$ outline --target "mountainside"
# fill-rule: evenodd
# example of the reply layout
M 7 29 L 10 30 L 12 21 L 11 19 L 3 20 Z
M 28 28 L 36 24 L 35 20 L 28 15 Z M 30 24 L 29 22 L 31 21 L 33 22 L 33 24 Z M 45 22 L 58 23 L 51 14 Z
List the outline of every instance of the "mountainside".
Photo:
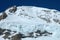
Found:
M 4 40 L 29 40 L 27 39 L 32 40 L 60 40 L 60 31 L 59 33 L 60 29 L 60 11 L 52 9 L 43 8 L 41 7 L 27 6 L 17 6 L 19 7 L 14 6 L 10 8 L 9 8 L 3 12 L 0 13 L 0 31 L 1 29 L 0 33 L 0 37 Z

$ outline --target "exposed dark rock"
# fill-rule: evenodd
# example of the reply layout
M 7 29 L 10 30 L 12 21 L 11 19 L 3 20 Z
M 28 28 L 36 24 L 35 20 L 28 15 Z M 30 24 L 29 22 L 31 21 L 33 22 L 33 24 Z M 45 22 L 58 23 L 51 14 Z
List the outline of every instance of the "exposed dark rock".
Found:
M 53 19 L 54 22 L 58 23 L 60 20 L 58 19 Z
M 0 19 L 0 20 L 4 18 L 3 17 L 1 14 Z
M 37 29 L 36 33 L 41 34 L 36 36 L 42 36 L 41 32 L 42 31 L 38 30 Z
M 4 32 L 5 36 L 3 37 L 4 39 L 8 38 L 9 35 L 11 35 L 10 32 L 6 32 L 5 34 Z
M 40 16 L 37 17 L 47 22 L 48 23 L 52 22 L 51 21 L 50 18 L 44 18 Z
M 16 31 L 12 31 L 15 33 L 16 33 Z
M 4 32 L 6 29 L 1 29 L 0 27 L 0 31 Z
M 28 33 L 30 34 L 28 36 L 24 36 L 21 38 L 33 37 L 31 38 L 36 38 L 40 36 L 48 36 L 53 34 L 47 31 L 46 30 L 42 32 L 41 30 L 38 30 L 35 32 Z M 35 33 L 38 33 L 34 35 L 36 35 L 37 36 L 32 35 Z
M 7 16 L 8 15 L 4 12 L 3 11 L 1 17 L 0 15 L 0 20 L 5 19 Z
M 53 21 L 59 24 L 60 24 L 60 20 L 58 19 L 53 19 Z
M 36 33 L 40 33 L 42 31 L 38 30 L 37 29 Z
M 56 11 L 52 11 L 55 13 L 59 12 L 55 10 Z
M 33 37 L 33 32 L 29 33 L 29 36 L 27 37 Z
M 50 12 L 50 10 L 41 10 L 45 12 Z
M 49 24 L 51 22 L 50 19 L 46 18 L 40 18 L 48 22 Z
M 5 29 L 9 32 L 11 32 L 11 30 L 7 29 Z
M 12 36 L 12 40 L 21 40 L 22 36 L 22 34 L 17 34 L 14 36 Z
M 3 33 L 5 30 L 6 29 L 1 29 L 0 27 L 0 35 L 3 35 Z
M 6 29 L 1 29 L 0 27 L 0 35 L 6 34 L 5 35 L 3 38 L 6 39 L 17 40 L 21 40 L 21 38 L 25 38 L 29 37 L 36 38 L 40 36 L 48 36 L 53 34 L 47 31 L 46 30 L 42 32 L 41 30 L 38 30 L 35 32 L 28 33 L 30 34 L 26 36 L 23 34 L 19 33 L 11 37 L 8 37 L 12 34 L 10 34 L 11 30 Z M 6 30 L 9 32 L 2 33 Z M 33 34 L 35 33 L 37 33 L 35 37 Z
M 33 34 L 33 32 L 30 32 L 32 33 L 29 33 L 29 35 L 25 36 L 23 33 L 22 38 L 33 37 L 34 37 Z
M 16 12 L 17 8 L 16 6 L 13 6 L 12 9 L 9 10 L 10 13 L 12 13 Z
M 4 11 L 3 13 L 3 18 L 4 20 L 7 16 L 7 15 Z
M 52 35 L 53 34 L 45 30 L 44 32 L 41 32 L 41 35 L 48 36 L 48 35 Z

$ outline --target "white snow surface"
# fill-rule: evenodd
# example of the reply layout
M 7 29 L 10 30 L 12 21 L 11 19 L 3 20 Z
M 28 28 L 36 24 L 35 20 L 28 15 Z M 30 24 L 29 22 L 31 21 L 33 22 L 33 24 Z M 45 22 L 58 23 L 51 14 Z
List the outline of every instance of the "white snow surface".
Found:
M 25 35 L 26 35 L 31 32 L 34 32 L 39 29 L 39 30 L 43 31 L 46 30 L 53 33 L 52 36 L 46 36 L 45 38 L 45 36 L 34 38 L 24 38 L 21 40 L 60 40 L 60 24 L 53 21 L 54 17 L 55 19 L 59 19 L 60 21 L 60 12 L 56 10 L 52 9 L 42 8 L 42 7 L 28 6 L 18 6 L 17 9 L 18 10 L 14 13 L 10 13 L 9 10 L 11 8 L 9 8 L 5 11 L 8 16 L 4 19 L 0 21 L 0 28 L 6 29 L 10 29 L 12 31 L 16 31 L 21 33 Z M 52 22 L 48 22 L 40 18 L 40 16 L 43 18 L 51 19 L 49 20 Z M 0 40 L 3 40 L 4 40 L 1 36 Z M 50 12 L 47 12 L 48 11 Z M 56 18 L 56 16 L 57 16 L 57 17 Z M 1 39 L 1 38 L 2 38 L 3 39 Z

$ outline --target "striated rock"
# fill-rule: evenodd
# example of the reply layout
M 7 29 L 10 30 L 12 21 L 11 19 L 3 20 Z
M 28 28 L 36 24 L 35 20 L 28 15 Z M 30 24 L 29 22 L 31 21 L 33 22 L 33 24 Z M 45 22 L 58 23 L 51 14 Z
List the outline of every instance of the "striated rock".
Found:
M 16 6 L 13 6 L 12 9 L 9 10 L 10 13 L 12 13 L 16 12 L 17 8 Z
M 3 18 L 4 20 L 7 16 L 7 15 L 4 11 L 3 13 Z
M 5 19 L 7 16 L 8 15 L 4 12 L 3 11 L 1 16 L 0 14 L 0 20 Z
M 7 39 L 10 34 L 11 36 L 10 32 L 5 32 L 7 33 L 3 33 L 6 35 L 2 38 Z
M 0 27 L 0 35 L 3 35 L 3 33 L 5 30 L 6 29 L 1 29 Z

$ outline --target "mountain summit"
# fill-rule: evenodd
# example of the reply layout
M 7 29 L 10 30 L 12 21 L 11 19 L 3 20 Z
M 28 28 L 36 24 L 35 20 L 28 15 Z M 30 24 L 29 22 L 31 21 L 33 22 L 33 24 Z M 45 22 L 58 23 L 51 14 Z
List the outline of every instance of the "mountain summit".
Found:
M 54 9 L 42 8 L 42 7 L 34 7 L 34 6 L 18 6 L 18 7 L 17 6 L 14 6 L 7 9 L 3 12 L 0 13 L 0 27 L 2 31 L 2 29 L 4 29 L 9 31 L 10 30 L 11 32 L 15 32 L 15 34 L 19 34 L 20 36 L 19 37 L 21 36 L 21 38 L 27 38 L 26 40 L 31 38 L 31 40 L 45 40 L 45 39 L 48 40 L 49 39 L 49 40 L 59 40 L 60 39 L 60 32 L 59 31 L 60 31 L 60 19 L 59 18 L 60 18 L 60 11 L 57 10 L 54 10 Z M 37 39 L 33 39 L 33 38 L 37 38 Z M 12 34 L 12 36 L 15 36 Z M 5 39 L 8 39 L 4 37 Z M 25 40 L 25 39 L 22 39 L 22 40 Z M 9 35 L 11 37 L 11 35 Z M 29 37 L 28 39 L 27 37 Z M 16 39 L 14 39 L 14 40 L 16 40 Z M 10 39 L 13 40 L 13 39 Z M 13 37 L 13 38 L 15 38 Z M 32 37 L 32 38 L 31 37 Z M 19 39 L 19 38 L 18 38 Z M 47 39 L 46 38 L 47 38 Z

